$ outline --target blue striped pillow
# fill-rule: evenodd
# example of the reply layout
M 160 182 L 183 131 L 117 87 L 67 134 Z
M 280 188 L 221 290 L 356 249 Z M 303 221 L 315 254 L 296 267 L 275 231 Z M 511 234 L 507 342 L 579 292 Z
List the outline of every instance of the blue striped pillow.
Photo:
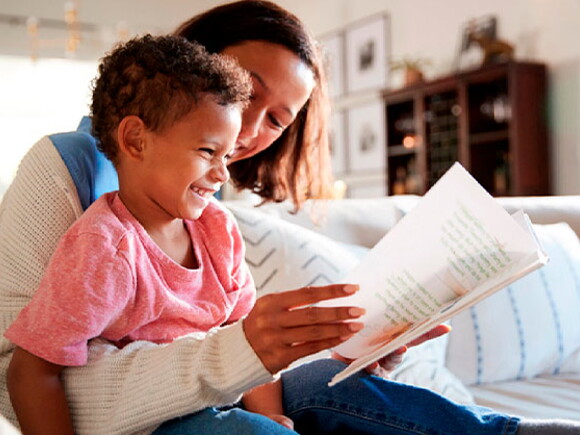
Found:
M 567 360 L 580 349 L 580 246 L 577 234 L 565 223 L 549 225 L 534 225 L 536 233 L 550 260 L 546 266 L 521 279 L 470 309 L 456 316 L 451 322 L 453 329 L 449 337 L 446 366 L 467 385 L 474 385 L 502 381 L 532 378 L 540 374 L 558 374 L 564 370 L 580 372 L 580 366 L 571 365 Z

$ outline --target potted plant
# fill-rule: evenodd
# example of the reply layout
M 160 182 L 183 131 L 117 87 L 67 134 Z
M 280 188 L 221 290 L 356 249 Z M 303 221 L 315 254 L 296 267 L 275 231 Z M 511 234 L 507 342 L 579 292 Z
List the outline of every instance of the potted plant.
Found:
M 407 86 L 412 84 L 423 80 L 423 67 L 429 64 L 428 60 L 421 58 L 413 58 L 405 57 L 400 60 L 392 62 L 390 68 L 393 71 L 401 70 L 404 74 L 404 84 Z

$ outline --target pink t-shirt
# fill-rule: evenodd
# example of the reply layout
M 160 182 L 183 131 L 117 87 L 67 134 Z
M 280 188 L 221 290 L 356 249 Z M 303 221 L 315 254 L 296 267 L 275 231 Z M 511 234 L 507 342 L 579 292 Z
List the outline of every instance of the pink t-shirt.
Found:
M 242 237 L 231 215 L 217 201 L 211 201 L 198 220 L 186 222 L 199 265 L 199 269 L 187 269 L 176 263 L 159 248 L 120 200 L 114 191 L 98 199 L 71 227 L 60 241 L 34 297 L 6 332 L 5 336 L 20 347 L 48 361 L 65 366 L 84 365 L 87 360 L 88 340 L 97 337 L 106 338 L 120 347 L 135 340 L 145 340 L 159 343 L 168 342 L 192 332 L 205 332 L 220 325 L 238 320 L 250 311 L 255 301 L 255 286 L 243 258 L 244 252 Z

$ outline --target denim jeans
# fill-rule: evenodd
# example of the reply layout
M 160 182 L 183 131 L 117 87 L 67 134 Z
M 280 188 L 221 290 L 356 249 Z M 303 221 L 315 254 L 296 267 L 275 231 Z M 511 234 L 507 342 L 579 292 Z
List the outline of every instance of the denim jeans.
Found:
M 176 435 L 197 434 L 220 435 L 243 435 L 258 434 L 262 435 L 317 434 L 427 434 L 455 435 L 516 434 L 519 419 L 483 407 L 458 405 L 431 391 L 390 381 L 361 372 L 332 387 L 327 386 L 328 381 L 339 371 L 344 368 L 344 364 L 334 360 L 320 360 L 291 370 L 282 374 L 285 414 L 295 422 L 295 432 L 287 429 L 265 417 L 246 411 L 237 406 L 225 409 L 209 408 L 194 414 L 166 422 L 153 433 L 157 435 Z

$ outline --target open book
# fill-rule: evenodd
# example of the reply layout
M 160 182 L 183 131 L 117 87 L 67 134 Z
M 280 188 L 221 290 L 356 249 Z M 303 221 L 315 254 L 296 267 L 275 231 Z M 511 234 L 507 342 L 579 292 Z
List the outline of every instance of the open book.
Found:
M 340 282 L 360 284 L 360 291 L 348 298 L 348 304 L 365 308 L 367 313 L 361 318 L 366 327 L 333 350 L 354 361 L 330 381 L 331 386 L 416 338 L 460 312 L 547 263 L 548 258 L 539 245 L 527 215 L 520 211 L 510 216 L 459 163 L 455 163 L 400 222 L 380 240 L 355 269 L 344 277 Z M 345 298 L 320 303 L 325 306 L 345 305 Z

